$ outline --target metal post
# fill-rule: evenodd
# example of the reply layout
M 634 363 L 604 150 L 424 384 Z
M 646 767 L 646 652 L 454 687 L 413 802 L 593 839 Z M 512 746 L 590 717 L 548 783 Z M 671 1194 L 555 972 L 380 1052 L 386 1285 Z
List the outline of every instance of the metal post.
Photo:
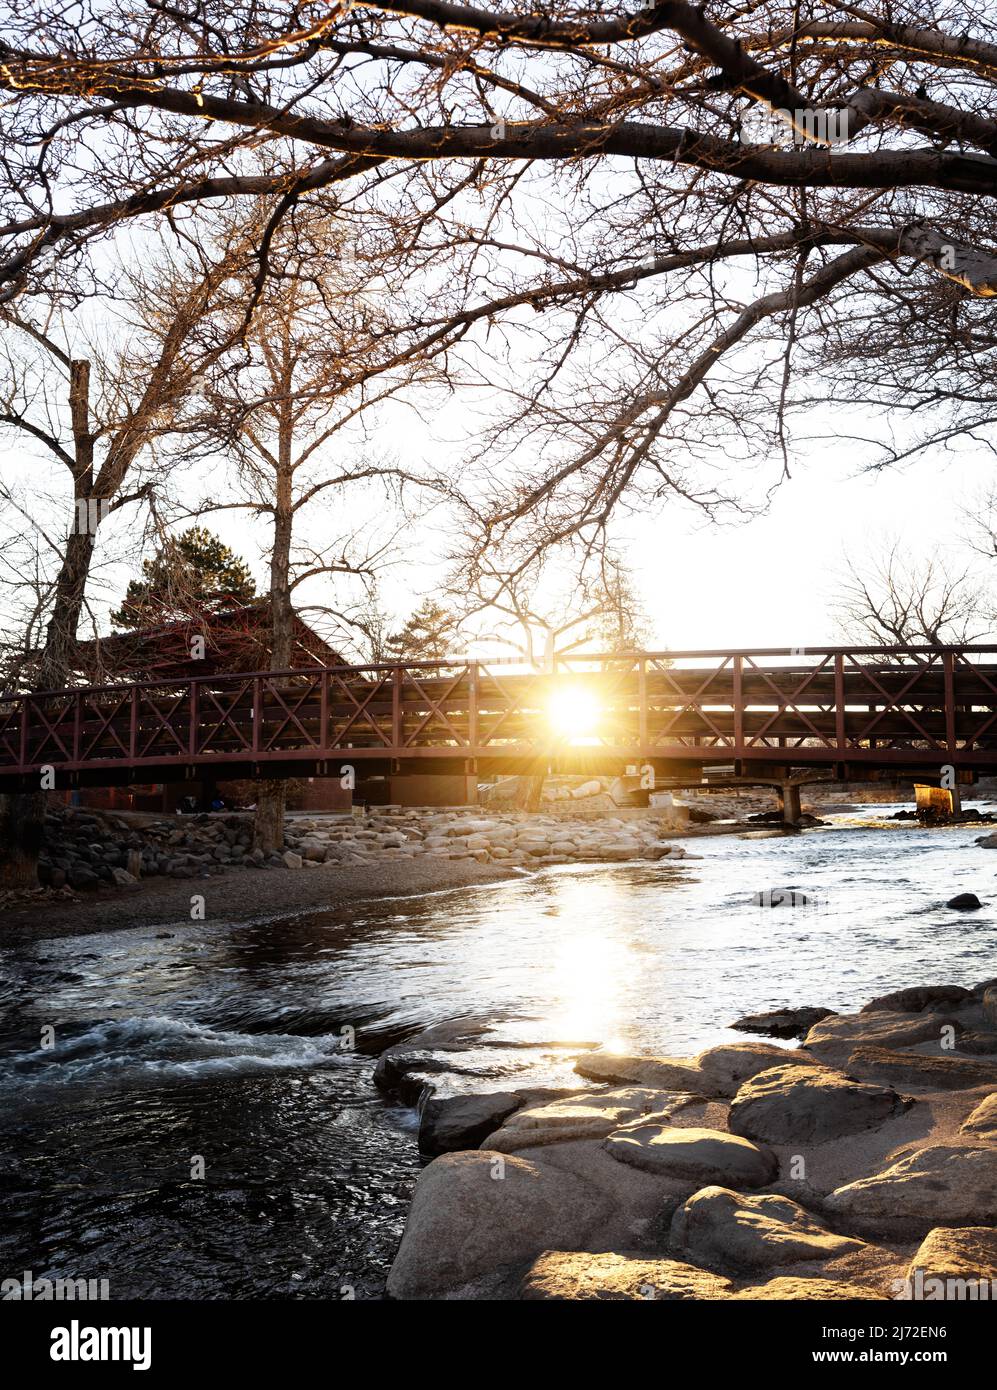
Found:
M 196 757 L 197 750 L 198 712 L 199 703 L 198 698 L 198 683 L 196 679 L 192 679 L 190 685 L 190 695 L 188 707 L 189 726 L 188 735 L 188 756 L 192 758 Z
M 733 658 L 733 730 L 735 759 L 744 758 L 744 718 L 743 695 L 743 658 L 740 654 Z
M 392 745 L 395 750 L 401 749 L 402 735 L 402 708 L 401 699 L 403 672 L 401 666 L 396 666 L 393 671 L 392 698 Z
M 479 732 L 478 716 L 479 664 L 476 660 L 469 664 L 468 744 L 473 755 L 477 756 Z
M 954 689 L 954 656 L 950 651 L 943 654 L 946 745 L 949 756 L 954 758 L 956 750 L 956 735 Z
M 139 692 L 138 687 L 133 687 L 131 693 L 129 717 L 129 761 L 134 764 L 137 757 L 138 711 L 138 700 Z
M 28 764 L 27 754 L 28 750 L 28 732 L 30 700 L 30 696 L 23 696 L 21 703 L 20 744 L 19 758 L 21 771 L 25 771 Z
M 845 700 L 844 677 L 844 657 L 843 653 L 836 653 L 834 661 L 835 736 L 837 752 L 842 758 L 845 751 Z

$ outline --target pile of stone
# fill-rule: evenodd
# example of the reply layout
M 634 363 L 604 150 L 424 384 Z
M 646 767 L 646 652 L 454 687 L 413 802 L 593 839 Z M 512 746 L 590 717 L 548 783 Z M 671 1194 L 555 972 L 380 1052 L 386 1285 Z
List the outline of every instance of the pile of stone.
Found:
M 46 813 L 44 845 L 39 860 L 39 881 L 47 887 L 83 891 L 106 887 L 135 890 L 141 877 L 157 875 L 186 878 L 221 872 L 230 867 L 283 862 L 278 854 L 270 857 L 251 850 L 251 821 L 245 816 L 221 814 L 172 818 L 128 817 L 106 812 L 59 807 Z
M 997 1296 L 997 981 L 968 990 L 954 985 L 908 989 L 875 999 L 853 1016 L 825 1012 L 807 1030 L 802 1047 L 790 1049 L 759 1040 L 714 1047 L 694 1058 L 626 1057 L 593 1050 L 576 1061 L 575 1072 L 600 1087 L 545 1095 L 525 1091 L 429 1100 L 422 1111 L 421 1148 L 435 1157 L 419 1179 L 387 1291 L 398 1299 L 991 1299 Z M 770 1015 L 773 1031 L 804 1022 L 805 1011 L 779 1010 Z
M 340 814 L 288 817 L 284 852 L 269 854 L 252 849 L 252 815 L 243 812 L 161 817 L 59 807 L 46 813 L 45 840 L 39 863 L 39 880 L 47 889 L 83 891 L 106 887 L 134 890 L 140 878 L 158 875 L 188 879 L 220 873 L 231 868 L 287 868 L 371 864 L 417 856 L 531 867 L 580 862 L 680 859 L 684 850 L 661 840 L 665 829 L 658 818 L 579 820 L 513 813 L 483 815 L 477 811 L 387 808 L 357 817 Z
M 465 860 L 528 868 L 581 862 L 619 862 L 684 858 L 683 848 L 663 840 L 666 827 L 655 815 L 628 819 L 610 816 L 598 820 L 509 812 L 484 815 L 474 811 L 391 808 L 369 814 L 362 819 L 323 817 L 295 818 L 289 822 L 285 838 L 289 848 L 283 859 L 291 867 L 325 864 L 363 864 L 388 859 L 421 857 L 449 860 Z

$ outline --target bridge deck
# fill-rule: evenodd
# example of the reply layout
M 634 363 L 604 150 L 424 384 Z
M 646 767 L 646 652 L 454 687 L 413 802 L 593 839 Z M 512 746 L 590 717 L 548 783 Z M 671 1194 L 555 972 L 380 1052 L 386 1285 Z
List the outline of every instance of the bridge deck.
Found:
M 0 700 L 0 790 L 37 787 L 42 768 L 53 768 L 57 785 L 175 780 L 205 771 L 230 777 L 335 774 L 347 762 L 375 771 L 528 771 L 547 765 L 563 770 L 620 771 L 626 764 L 651 764 L 664 775 L 706 765 L 734 763 L 740 776 L 792 768 L 851 769 L 923 769 L 927 774 L 949 764 L 966 771 L 997 770 L 997 647 L 889 648 L 594 654 L 558 658 L 553 674 L 519 673 L 496 661 L 463 661 L 249 673 L 25 695 Z M 586 701 L 599 710 L 591 732 L 570 740 L 551 723 L 549 704 L 553 698 Z

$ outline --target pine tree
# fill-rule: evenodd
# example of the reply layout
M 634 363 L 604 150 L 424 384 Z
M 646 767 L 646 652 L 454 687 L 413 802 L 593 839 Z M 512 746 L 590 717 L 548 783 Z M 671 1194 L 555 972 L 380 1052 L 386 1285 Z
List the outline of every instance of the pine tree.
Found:
M 439 660 L 451 654 L 458 627 L 457 619 L 434 600 L 427 598 L 409 618 L 400 632 L 390 635 L 385 644 L 390 657 L 411 660 Z
M 177 537 L 168 537 L 154 557 L 143 562 L 143 579 L 130 581 L 121 607 L 110 616 L 118 628 L 137 629 L 184 617 L 225 600 L 241 604 L 251 601 L 256 595 L 255 583 L 246 564 L 214 534 L 205 528 L 194 526 Z

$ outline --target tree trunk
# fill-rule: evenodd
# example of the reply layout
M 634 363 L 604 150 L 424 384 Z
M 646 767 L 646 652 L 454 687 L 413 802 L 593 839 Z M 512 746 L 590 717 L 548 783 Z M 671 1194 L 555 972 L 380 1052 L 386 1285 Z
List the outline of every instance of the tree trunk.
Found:
M 56 586 L 52 614 L 47 628 L 45 648 L 37 677 L 33 684 L 38 690 L 57 690 L 65 687 L 72 665 L 79 621 L 94 545 L 94 535 L 78 530 L 78 517 L 74 514 L 72 532 L 68 540 Z M 46 794 L 40 790 L 16 795 L 0 794 L 0 888 L 36 886 L 39 854 L 43 843 Z
M 293 472 L 291 449 L 293 426 L 289 409 L 282 409 L 279 430 L 274 517 L 274 538 L 270 568 L 271 648 L 270 671 L 281 671 L 291 668 L 293 643 L 293 615 L 290 586 L 290 556 L 293 520 L 292 486 Z M 283 849 L 287 790 L 284 780 L 268 779 L 258 784 L 257 805 L 254 823 L 253 846 L 267 854 Z M 284 399 L 289 400 L 289 390 Z
M 540 810 L 542 802 L 542 794 L 546 776 L 546 770 L 538 773 L 521 776 L 517 799 L 519 808 L 527 812 L 534 813 Z
M 72 524 L 74 528 L 69 537 L 56 585 L 52 614 L 47 627 L 45 645 L 35 689 L 56 690 L 64 687 L 71 671 L 76 649 L 78 629 L 95 543 L 95 534 L 77 530 L 78 519 L 74 511 Z
M 282 780 L 268 779 L 257 784 L 257 802 L 254 822 L 253 847 L 268 854 L 281 851 L 284 843 L 284 821 L 286 806 L 286 785 Z

